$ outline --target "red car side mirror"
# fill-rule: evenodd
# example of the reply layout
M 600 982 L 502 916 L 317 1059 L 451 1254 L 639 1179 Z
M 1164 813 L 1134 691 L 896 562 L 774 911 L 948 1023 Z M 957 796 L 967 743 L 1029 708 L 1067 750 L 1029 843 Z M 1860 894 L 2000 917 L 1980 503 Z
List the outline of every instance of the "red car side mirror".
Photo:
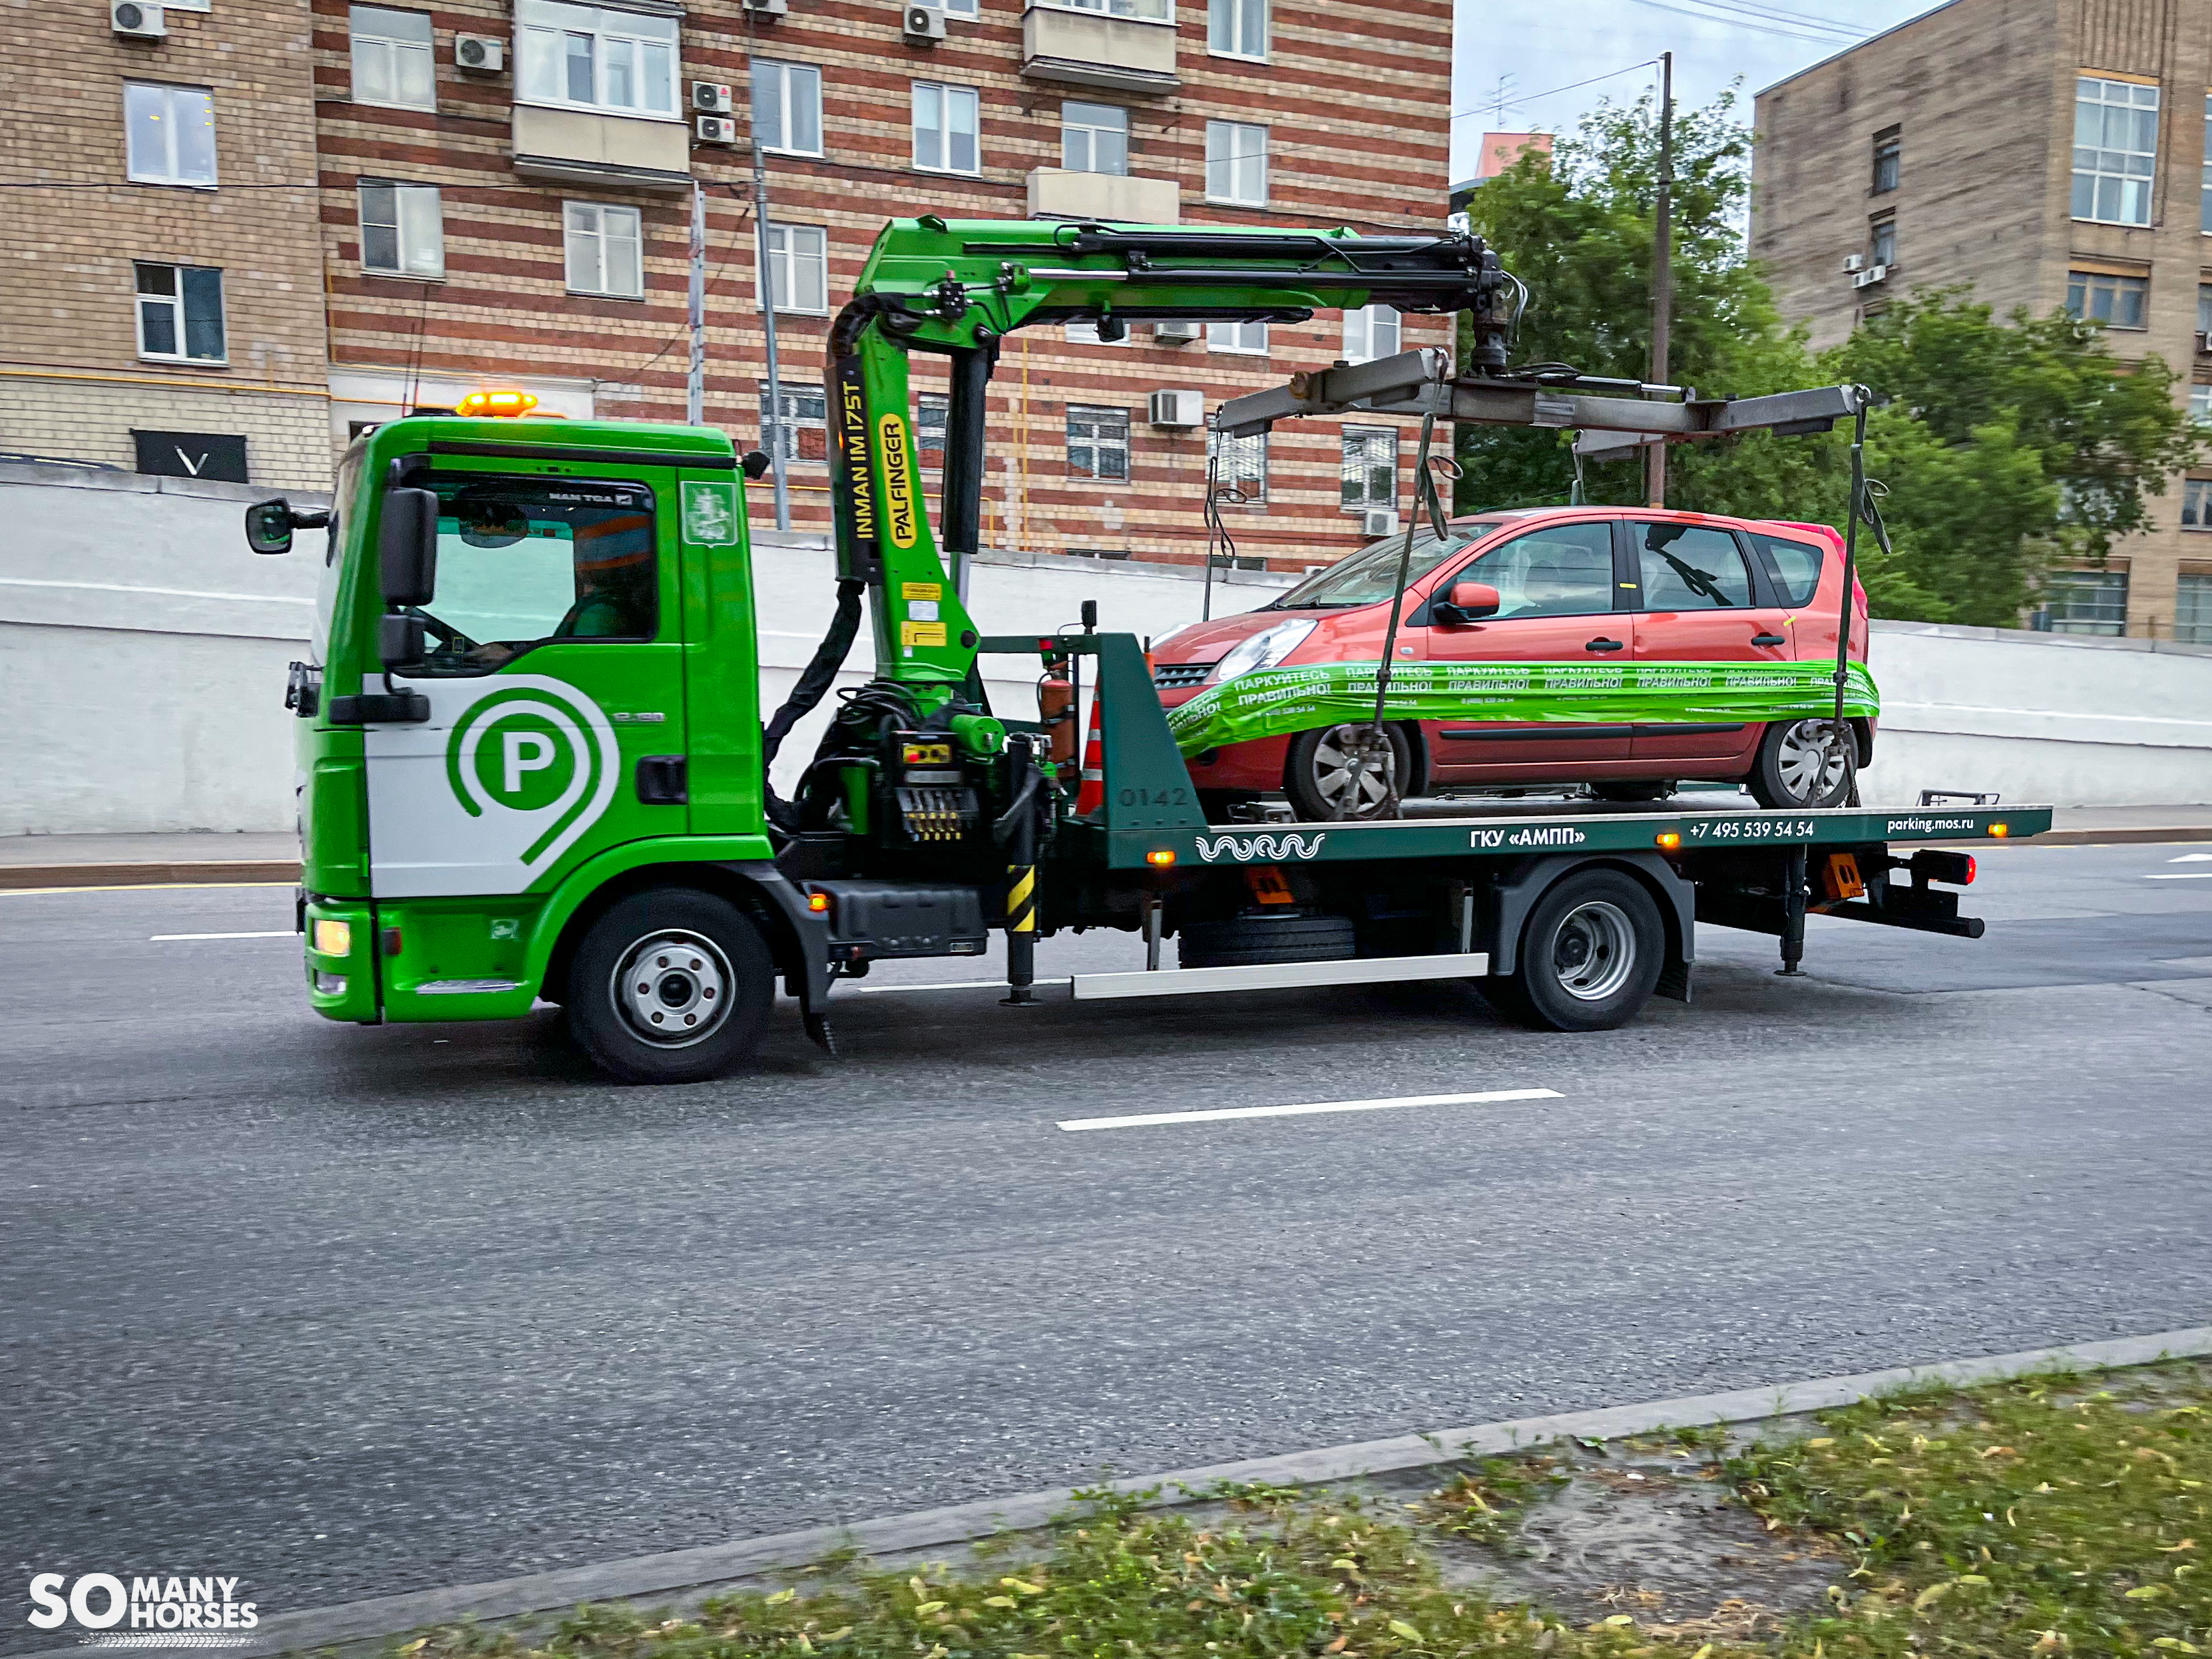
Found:
M 1492 585 L 1474 581 L 1460 581 L 1449 589 L 1447 608 L 1454 614 L 1445 619 L 1455 623 L 1469 623 L 1496 615 L 1500 608 L 1501 599 L 1498 589 Z

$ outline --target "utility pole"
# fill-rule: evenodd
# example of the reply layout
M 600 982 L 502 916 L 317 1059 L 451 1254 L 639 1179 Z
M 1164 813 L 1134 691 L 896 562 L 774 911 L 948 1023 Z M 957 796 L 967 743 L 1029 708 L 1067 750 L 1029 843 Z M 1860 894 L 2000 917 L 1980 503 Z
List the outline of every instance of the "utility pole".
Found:
M 687 380 L 686 421 L 693 427 L 702 425 L 705 372 L 705 302 L 706 244 L 704 194 L 702 185 L 696 178 L 693 182 L 690 248 L 689 299 L 690 352 Z
M 1653 322 L 1649 380 L 1656 386 L 1668 385 L 1672 288 L 1671 266 L 1671 191 L 1673 182 L 1673 130 L 1672 52 L 1661 54 L 1662 76 L 1652 291 Z M 1664 507 L 1667 485 L 1667 445 L 1662 441 L 1646 447 L 1646 505 L 1654 507 Z
M 778 358 L 774 286 L 771 268 L 768 185 L 764 149 L 757 127 L 752 137 L 753 202 L 756 222 L 757 295 L 763 315 L 768 396 L 764 432 L 771 460 L 775 522 L 778 532 L 789 532 L 791 526 L 785 435 Z

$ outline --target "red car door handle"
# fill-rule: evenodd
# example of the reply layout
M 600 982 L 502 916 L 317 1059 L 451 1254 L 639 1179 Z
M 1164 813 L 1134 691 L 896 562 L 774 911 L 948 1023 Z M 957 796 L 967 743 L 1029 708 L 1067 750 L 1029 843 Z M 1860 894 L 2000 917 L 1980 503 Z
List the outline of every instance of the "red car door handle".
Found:
M 1756 647 L 1778 647 L 1788 643 L 1785 636 L 1767 633 L 1761 633 L 1753 636 L 1750 642 Z
M 1587 642 L 1585 648 L 1589 651 L 1597 653 L 1613 652 L 1625 648 L 1624 642 L 1610 639 L 1598 638 Z

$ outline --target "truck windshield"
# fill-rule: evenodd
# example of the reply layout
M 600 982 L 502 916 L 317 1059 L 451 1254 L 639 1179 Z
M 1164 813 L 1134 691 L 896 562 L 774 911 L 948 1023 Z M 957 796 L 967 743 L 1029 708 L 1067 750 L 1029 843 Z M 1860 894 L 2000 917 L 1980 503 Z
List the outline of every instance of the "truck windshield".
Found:
M 325 554 L 318 585 L 309 654 L 313 664 L 319 667 L 326 662 L 343 562 L 341 559 L 343 518 L 354 511 L 354 491 L 358 488 L 363 461 L 363 446 L 357 443 L 343 459 L 337 469 L 334 483 L 330 520 L 325 532 Z
M 1395 586 L 1398 564 L 1405 545 L 1402 532 L 1376 541 L 1309 578 L 1265 609 L 1278 610 L 1346 608 L 1380 603 L 1391 597 Z M 1447 536 L 1438 538 L 1432 528 L 1425 525 L 1414 534 L 1407 582 L 1418 582 L 1447 560 L 1497 527 L 1502 520 L 1475 520 L 1449 526 Z
M 655 509 L 652 491 L 639 484 L 472 476 L 436 477 L 430 484 L 441 499 L 435 592 L 429 605 L 415 611 L 426 622 L 432 645 L 423 672 L 447 676 L 486 673 L 535 647 L 556 641 L 645 640 L 657 631 Z

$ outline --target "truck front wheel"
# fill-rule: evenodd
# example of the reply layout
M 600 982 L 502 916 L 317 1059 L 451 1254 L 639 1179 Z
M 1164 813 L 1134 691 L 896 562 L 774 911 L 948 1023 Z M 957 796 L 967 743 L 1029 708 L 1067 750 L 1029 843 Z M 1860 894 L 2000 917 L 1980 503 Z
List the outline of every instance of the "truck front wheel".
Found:
M 591 926 L 572 957 L 564 1000 L 571 1034 L 598 1066 L 624 1082 L 655 1084 L 698 1082 L 721 1075 L 748 1054 L 759 1042 L 773 1006 L 775 978 L 770 953 L 754 921 L 726 899 L 697 890 L 670 889 L 635 894 L 615 903 Z
M 1543 895 L 1529 915 L 1519 944 L 1514 975 L 1481 982 L 1485 996 L 1516 1022 L 1542 1030 L 1578 1031 L 1613 1029 L 1632 1019 L 1652 994 L 1661 971 L 1666 931 L 1650 892 L 1634 878 L 1617 870 L 1598 869 L 1569 874 Z

